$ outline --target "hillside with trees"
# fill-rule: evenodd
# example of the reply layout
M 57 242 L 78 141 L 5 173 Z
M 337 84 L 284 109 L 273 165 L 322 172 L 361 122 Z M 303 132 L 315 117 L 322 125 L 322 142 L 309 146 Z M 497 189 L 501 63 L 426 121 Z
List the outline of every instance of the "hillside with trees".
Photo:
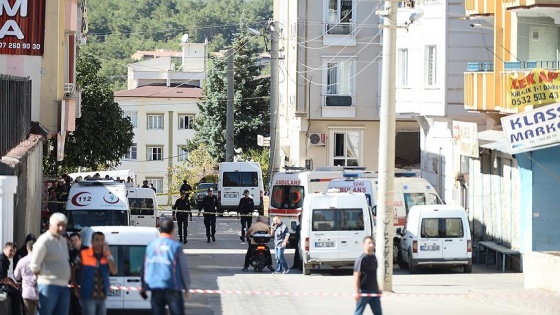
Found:
M 261 30 L 267 20 L 272 17 L 272 6 L 273 0 L 130 0 L 126 1 L 118 0 L 96 0 L 87 2 L 87 20 L 89 29 L 87 39 L 87 44 L 81 47 L 82 51 L 90 53 L 98 58 L 101 62 L 101 68 L 100 75 L 107 77 L 114 90 L 126 89 L 127 64 L 134 62 L 129 57 L 138 50 L 153 50 L 157 49 L 180 50 L 180 40 L 183 34 L 189 34 L 190 42 L 203 42 L 208 39 L 210 51 L 217 51 L 231 45 L 235 34 L 239 32 L 239 25 L 243 21 L 250 27 Z M 261 39 L 259 45 L 264 46 Z

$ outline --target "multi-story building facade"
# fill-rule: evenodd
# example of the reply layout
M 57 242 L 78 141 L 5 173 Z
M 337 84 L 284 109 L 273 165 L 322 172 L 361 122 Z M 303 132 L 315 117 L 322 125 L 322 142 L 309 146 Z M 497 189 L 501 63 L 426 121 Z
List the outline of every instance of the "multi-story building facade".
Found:
M 475 29 L 470 26 L 472 22 L 464 19 L 465 10 L 463 1 L 453 1 L 426 0 L 422 1 L 399 2 L 398 24 L 402 26 L 408 24 L 407 28 L 398 28 L 397 35 L 396 113 L 403 117 L 408 116 L 417 120 L 419 125 L 420 155 L 422 176 L 431 182 L 440 195 L 446 202 L 467 204 L 461 193 L 461 188 L 457 181 L 460 168 L 461 156 L 454 144 L 453 133 L 453 121 L 471 122 L 477 124 L 480 130 L 486 129 L 486 118 L 480 113 L 469 113 L 463 106 L 463 73 L 468 62 L 487 60 L 490 55 L 486 42 L 491 40 L 491 31 L 484 29 Z M 410 24 L 410 16 L 421 16 Z
M 115 93 L 115 100 L 131 120 L 134 130 L 133 144 L 123 159 L 122 164 L 117 168 L 123 170 L 133 170 L 136 175 L 136 184 L 140 186 L 145 179 L 156 188 L 157 193 L 164 193 L 177 191 L 178 187 L 174 189 L 169 187 L 171 179 L 170 173 L 174 166 L 183 164 L 189 158 L 185 147 L 188 139 L 193 139 L 195 131 L 193 125 L 195 117 L 199 112 L 197 104 L 202 98 L 202 85 L 206 77 L 207 48 L 206 44 L 190 43 L 183 43 L 183 55 L 179 57 L 162 57 L 143 61 L 130 65 L 128 79 L 129 89 Z M 172 195 L 162 195 L 158 197 L 159 204 L 170 204 Z
M 540 113 L 540 107 L 558 103 L 560 62 L 558 58 L 560 27 L 558 8 L 560 1 L 490 0 L 476 1 L 466 0 L 466 14 L 472 19 L 480 19 L 478 26 L 490 29 L 492 33 L 492 55 L 486 63 L 471 63 L 464 75 L 465 109 L 480 112 L 493 119 L 495 129 L 479 133 L 482 155 L 477 159 L 471 158 L 468 185 L 472 205 L 475 236 L 492 240 L 520 251 L 524 259 L 534 251 L 559 251 L 560 245 L 555 241 L 559 235 L 557 227 L 560 217 L 557 207 L 557 197 L 560 192 L 560 165 L 557 160 L 560 153 L 560 133 L 556 127 L 555 116 L 545 115 L 555 109 Z M 545 264 L 532 266 L 534 259 L 523 265 L 523 271 L 539 269 L 550 273 Z
M 1 142 L 11 136 L 10 143 L 15 143 L 14 147 L 6 147 L 2 144 L 0 175 L 16 178 L 2 183 L 15 183 L 17 187 L 2 187 L 2 192 L 16 192 L 16 199 L 12 195 L 0 196 L 14 201 L 14 228 L 2 241 L 10 241 L 23 242 L 26 233 L 40 233 L 41 208 L 43 143 L 42 136 L 58 138 L 57 150 L 59 159 L 64 159 L 64 146 L 66 134 L 74 129 L 76 116 L 80 116 L 80 94 L 75 75 L 76 53 L 83 34 L 87 31 L 87 23 L 84 16 L 85 0 L 56 0 L 52 1 L 0 1 L 0 73 L 4 80 L 18 81 L 25 80 L 30 81 L 29 90 L 18 90 L 15 83 L 2 90 L 2 114 L 4 119 L 17 120 L 21 132 L 15 132 L 11 123 L 0 123 Z M 19 116 L 23 106 L 29 106 L 29 111 Z M 2 221 L 0 225 L 8 224 L 8 221 Z
M 323 0 L 313 1 L 275 0 L 274 5 L 274 19 L 279 22 L 280 51 L 278 128 L 279 132 L 280 157 L 275 159 L 275 171 L 285 165 L 304 166 L 309 159 L 314 166 L 360 166 L 377 171 L 379 132 L 379 88 L 381 48 L 381 32 L 374 2 L 353 0 Z M 397 139 L 397 158 L 410 162 L 400 166 L 409 166 L 419 162 L 419 141 L 417 135 L 411 139 L 401 134 Z M 418 130 L 418 124 L 412 119 L 398 120 L 397 129 L 403 131 Z

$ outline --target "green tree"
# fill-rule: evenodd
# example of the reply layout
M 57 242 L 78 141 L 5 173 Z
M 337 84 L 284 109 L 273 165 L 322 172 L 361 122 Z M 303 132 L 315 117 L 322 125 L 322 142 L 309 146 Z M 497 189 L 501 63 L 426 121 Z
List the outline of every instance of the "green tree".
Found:
M 217 182 L 217 173 L 218 165 L 208 152 L 205 145 L 202 145 L 197 148 L 189 152 L 187 161 L 180 165 L 175 166 L 169 170 L 171 175 L 171 187 L 170 192 L 178 194 L 179 189 L 183 181 L 186 180 L 194 189 L 196 184 L 202 181 L 203 177 L 208 182 Z
M 99 60 L 92 55 L 83 53 L 78 56 L 76 71 L 78 83 L 82 92 L 82 116 L 76 120 L 76 130 L 67 135 L 65 149 L 65 158 L 61 163 L 56 163 L 56 150 L 50 150 L 45 156 L 45 168 L 55 173 L 64 172 L 82 167 L 92 170 L 105 169 L 117 166 L 131 145 L 134 134 L 132 125 L 128 117 L 124 117 L 122 110 L 114 100 L 114 94 L 104 77 L 98 75 L 101 68 Z M 47 147 L 56 148 L 56 139 L 51 139 Z
M 253 38 L 245 31 L 236 35 L 232 48 L 235 53 L 234 64 L 234 85 L 235 89 L 234 104 L 234 146 L 242 152 L 257 148 L 257 134 L 265 135 L 269 133 L 269 96 L 270 78 L 260 76 L 261 69 L 258 63 L 256 47 L 250 43 Z M 213 59 L 204 90 L 204 101 L 198 104 L 200 112 L 195 122 L 196 135 L 188 144 L 188 148 L 192 150 L 205 143 L 212 158 L 222 162 L 224 158 L 227 94 L 227 84 L 226 57 Z

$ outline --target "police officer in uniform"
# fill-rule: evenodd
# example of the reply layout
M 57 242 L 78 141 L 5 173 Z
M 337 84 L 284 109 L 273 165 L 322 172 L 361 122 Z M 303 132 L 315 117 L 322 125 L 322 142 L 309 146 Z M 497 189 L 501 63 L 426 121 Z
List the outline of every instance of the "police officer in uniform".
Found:
M 241 216 L 241 234 L 240 239 L 244 244 L 245 240 L 245 235 L 246 231 L 251 227 L 252 221 L 252 214 L 255 208 L 253 199 L 249 194 L 249 190 L 245 188 L 244 192 L 244 196 L 240 200 L 237 211 Z
M 200 206 L 199 211 L 204 209 L 204 224 L 206 229 L 207 243 L 210 243 L 210 238 L 214 242 L 216 241 L 215 237 L 216 229 L 216 217 L 218 209 L 219 204 L 217 198 L 213 193 L 213 188 L 208 188 L 207 192 L 208 194 L 204 197 Z
M 173 217 L 176 218 L 178 227 L 178 232 L 180 240 L 183 244 L 187 244 L 187 236 L 188 220 L 190 209 L 190 205 L 185 193 L 182 192 L 179 199 L 176 200 L 172 208 L 174 210 L 180 210 L 176 212 L 173 210 Z

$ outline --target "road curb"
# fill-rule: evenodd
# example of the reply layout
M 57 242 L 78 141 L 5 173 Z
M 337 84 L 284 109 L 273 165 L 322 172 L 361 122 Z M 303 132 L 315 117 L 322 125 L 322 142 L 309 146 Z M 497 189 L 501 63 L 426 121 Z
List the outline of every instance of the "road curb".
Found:
M 507 291 L 478 292 L 470 291 L 468 295 L 469 298 L 483 303 L 500 307 L 529 314 L 556 315 L 560 315 L 560 295 L 538 290 L 505 290 Z

